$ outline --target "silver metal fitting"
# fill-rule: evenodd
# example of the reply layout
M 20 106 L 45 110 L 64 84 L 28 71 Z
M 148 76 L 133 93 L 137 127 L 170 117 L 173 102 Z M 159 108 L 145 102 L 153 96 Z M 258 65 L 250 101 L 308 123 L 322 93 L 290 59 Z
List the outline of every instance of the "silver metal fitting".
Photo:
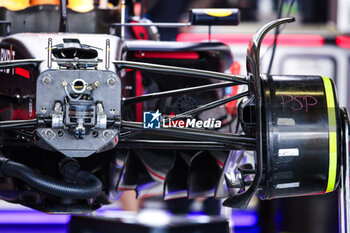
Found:
M 102 134 L 103 137 L 105 138 L 109 138 L 111 136 L 111 132 L 108 130 L 104 130 Z
M 112 87 L 116 84 L 116 80 L 114 78 L 110 78 L 107 80 L 107 84 L 111 87 Z
M 45 133 L 45 136 L 49 139 L 53 138 L 55 134 L 51 129 L 46 129 L 44 135 Z
M 51 83 L 51 78 L 47 76 L 45 76 L 42 80 L 43 84 L 48 85 Z

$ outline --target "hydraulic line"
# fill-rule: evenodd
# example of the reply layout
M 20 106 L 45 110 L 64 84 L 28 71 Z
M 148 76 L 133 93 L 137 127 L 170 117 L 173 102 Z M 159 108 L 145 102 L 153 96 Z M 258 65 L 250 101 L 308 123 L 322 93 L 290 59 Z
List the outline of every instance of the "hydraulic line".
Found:
M 90 173 L 81 169 L 78 164 L 78 163 L 70 159 L 62 165 L 60 169 L 63 176 L 76 183 L 71 183 L 63 181 L 57 180 L 53 178 L 39 173 L 33 169 L 23 164 L 15 162 L 5 158 L 0 158 L 0 176 L 14 177 L 19 179 L 37 189 L 46 193 L 64 198 L 81 199 L 94 198 L 100 194 L 102 190 L 102 183 L 97 177 Z

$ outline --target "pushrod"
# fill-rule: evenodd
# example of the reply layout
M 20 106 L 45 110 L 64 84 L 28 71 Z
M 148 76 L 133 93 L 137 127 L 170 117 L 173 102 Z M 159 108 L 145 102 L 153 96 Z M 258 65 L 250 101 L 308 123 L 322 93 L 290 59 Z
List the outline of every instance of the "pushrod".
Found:
M 149 133 L 166 136 L 172 136 L 196 140 L 203 140 L 207 141 L 223 143 L 233 145 L 239 145 L 244 146 L 251 147 L 255 148 L 256 139 L 244 136 L 228 134 L 215 131 L 187 128 L 172 127 L 166 128 L 163 127 L 154 129 L 150 128 L 143 128 L 143 124 L 138 122 L 125 121 L 121 121 L 121 129 L 130 130 L 139 130 L 145 133 Z
M 132 104 L 145 101 L 154 99 L 167 97 L 196 92 L 202 92 L 209 91 L 214 89 L 232 86 L 236 85 L 235 82 L 220 82 L 222 83 L 217 83 L 205 85 L 203 85 L 195 87 L 190 87 L 173 90 L 166 91 L 153 93 L 145 94 L 140 96 L 130 97 L 123 98 L 123 103 L 126 104 Z
M 170 74 L 175 74 L 185 76 L 189 76 L 193 78 L 197 78 L 212 79 L 227 81 L 234 81 L 241 84 L 248 84 L 248 80 L 245 76 L 239 75 L 234 75 L 218 72 L 203 70 L 195 69 L 180 67 L 161 65 L 157 64 L 145 63 L 129 61 L 113 61 L 117 68 L 118 69 L 135 69 L 153 72 L 159 73 Z
M 206 104 L 201 106 L 179 114 L 173 117 L 169 118 L 168 117 L 165 121 L 167 124 L 169 121 L 173 121 L 178 120 L 190 115 L 195 115 L 207 110 L 214 108 L 227 103 L 238 99 L 249 95 L 249 92 L 244 92 L 233 96 L 222 99 L 217 100 Z

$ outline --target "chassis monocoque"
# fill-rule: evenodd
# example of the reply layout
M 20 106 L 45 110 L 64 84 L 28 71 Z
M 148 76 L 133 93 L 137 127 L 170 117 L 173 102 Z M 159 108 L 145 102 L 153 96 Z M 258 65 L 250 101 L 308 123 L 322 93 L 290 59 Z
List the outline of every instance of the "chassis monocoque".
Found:
M 167 199 L 182 197 L 208 197 L 225 198 L 224 206 L 244 208 L 257 192 L 262 199 L 328 193 L 345 186 L 346 182 L 342 179 L 347 173 L 348 116 L 345 109 L 339 108 L 332 79 L 319 76 L 264 75 L 259 72 L 259 53 L 262 40 L 270 30 L 281 24 L 293 22 L 294 18 L 285 18 L 270 22 L 257 31 L 250 42 L 247 52 L 247 75 L 234 75 L 222 72 L 232 60 L 226 46 L 216 43 L 185 44 L 176 42 L 124 41 L 117 36 L 109 35 L 64 33 L 59 34 L 31 33 L 16 34 L 5 37 L 0 44 L 3 61 L 0 62 L 0 116 L 1 144 L 0 195 L 2 199 L 46 212 L 63 213 L 87 213 L 112 202 L 123 190 L 132 189 L 141 197 L 158 194 Z M 206 10 L 192 13 L 193 18 L 204 15 L 217 19 L 234 14 L 236 19 L 239 13 L 235 10 Z M 236 118 L 220 106 L 241 98 Z M 235 95 L 225 96 L 222 88 L 244 85 L 246 90 Z M 254 157 L 254 163 L 243 162 L 246 154 Z

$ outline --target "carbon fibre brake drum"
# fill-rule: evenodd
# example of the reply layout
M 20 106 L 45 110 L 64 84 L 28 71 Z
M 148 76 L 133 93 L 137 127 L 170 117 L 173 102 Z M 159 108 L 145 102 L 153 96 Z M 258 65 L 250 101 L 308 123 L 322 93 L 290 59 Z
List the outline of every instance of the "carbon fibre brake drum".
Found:
M 283 197 L 326 193 L 335 190 L 338 182 L 340 166 L 340 114 L 334 85 L 331 79 L 319 76 L 269 76 L 262 77 L 263 111 L 263 121 L 264 155 L 263 159 L 265 178 L 262 199 L 271 199 Z

